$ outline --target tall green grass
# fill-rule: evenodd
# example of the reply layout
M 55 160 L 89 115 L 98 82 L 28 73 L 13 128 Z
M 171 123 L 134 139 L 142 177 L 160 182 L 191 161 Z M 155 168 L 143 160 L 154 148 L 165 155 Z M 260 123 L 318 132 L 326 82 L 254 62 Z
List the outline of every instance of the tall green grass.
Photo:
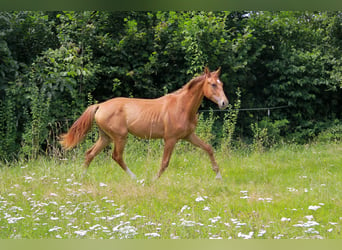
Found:
M 181 144 L 176 149 L 171 159 L 170 165 L 159 180 L 152 182 L 153 178 L 159 169 L 163 145 L 162 141 L 143 141 L 130 137 L 125 153 L 125 159 L 130 168 L 138 177 L 137 181 L 132 180 L 111 158 L 111 150 L 107 149 L 93 161 L 85 178 L 81 179 L 83 153 L 87 145 L 83 145 L 60 158 L 42 157 L 34 160 L 3 164 L 0 168 L 0 238 L 61 239 L 85 238 L 108 239 L 126 238 L 143 239 L 151 238 L 164 239 L 209 239 L 251 238 L 260 239 L 286 239 L 309 238 L 340 239 L 342 218 L 342 186 L 341 181 L 342 143 L 303 145 L 282 145 L 263 152 L 248 150 L 235 150 L 227 154 L 219 150 L 215 153 L 223 176 L 223 181 L 215 181 L 215 175 L 211 168 L 209 159 L 203 152 L 190 146 L 185 151 Z

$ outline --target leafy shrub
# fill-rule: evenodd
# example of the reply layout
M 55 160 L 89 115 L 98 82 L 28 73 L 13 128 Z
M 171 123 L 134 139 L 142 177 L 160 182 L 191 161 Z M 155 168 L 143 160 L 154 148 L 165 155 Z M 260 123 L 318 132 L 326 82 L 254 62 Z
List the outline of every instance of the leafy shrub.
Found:
M 342 125 L 341 121 L 337 120 L 335 120 L 331 126 L 319 133 L 319 134 L 316 139 L 317 142 L 321 142 L 325 143 L 342 141 Z

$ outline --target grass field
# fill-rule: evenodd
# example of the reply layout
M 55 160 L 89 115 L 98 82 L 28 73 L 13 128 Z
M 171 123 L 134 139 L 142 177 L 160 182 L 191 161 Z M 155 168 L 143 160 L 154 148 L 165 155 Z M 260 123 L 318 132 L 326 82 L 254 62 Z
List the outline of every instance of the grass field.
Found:
M 223 181 L 215 181 L 215 173 L 211 170 L 209 158 L 198 149 L 182 150 L 181 144 L 171 158 L 170 166 L 157 182 L 151 181 L 158 171 L 162 152 L 157 141 L 153 143 L 153 150 L 148 147 L 138 150 L 144 144 L 134 141 L 127 148 L 125 158 L 131 169 L 138 177 L 137 181 L 132 180 L 110 159 L 110 151 L 100 154 L 91 165 L 87 177 L 81 179 L 83 157 L 80 152 L 82 148 L 68 154 L 65 159 L 45 158 L 7 165 L 3 163 L 0 169 L 0 239 L 17 238 L 42 239 L 74 239 L 78 238 L 95 239 L 123 239 L 127 238 L 142 239 L 271 239 L 341 239 L 342 209 L 342 144 L 315 144 L 304 146 L 286 145 L 275 148 L 263 153 L 232 152 L 228 155 L 220 152 L 215 153 L 223 176 Z

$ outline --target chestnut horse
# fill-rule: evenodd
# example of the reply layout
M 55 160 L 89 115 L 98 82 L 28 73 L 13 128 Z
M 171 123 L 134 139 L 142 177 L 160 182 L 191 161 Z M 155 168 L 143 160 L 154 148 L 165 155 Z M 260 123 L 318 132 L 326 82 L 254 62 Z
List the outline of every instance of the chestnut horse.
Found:
M 196 136 L 194 132 L 197 124 L 197 112 L 204 96 L 217 104 L 220 109 L 227 108 L 228 102 L 223 89 L 223 83 L 219 80 L 220 68 L 216 71 L 211 73 L 206 66 L 203 74 L 191 80 L 179 90 L 156 99 L 116 98 L 111 99 L 102 103 L 89 106 L 85 111 L 71 127 L 67 133 L 62 135 L 60 143 L 66 149 L 70 149 L 78 144 L 90 130 L 94 118 L 99 129 L 99 138 L 95 144 L 86 152 L 83 177 L 86 173 L 89 165 L 95 156 L 113 141 L 115 146 L 112 157 L 132 178 L 136 178 L 124 162 L 123 157 L 123 153 L 128 132 L 141 138 L 149 139 L 156 138 L 163 138 L 165 142 L 163 156 L 160 169 L 156 178 L 159 178 L 168 166 L 173 149 L 178 140 L 183 139 L 201 148 L 207 152 L 211 160 L 212 168 L 216 174 L 217 180 L 222 178 L 217 164 L 214 157 L 212 147 L 204 142 Z

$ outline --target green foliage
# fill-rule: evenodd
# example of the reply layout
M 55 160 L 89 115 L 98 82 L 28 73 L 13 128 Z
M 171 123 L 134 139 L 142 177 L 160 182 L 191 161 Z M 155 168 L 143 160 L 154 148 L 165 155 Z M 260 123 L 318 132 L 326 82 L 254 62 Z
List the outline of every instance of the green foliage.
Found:
M 232 142 L 233 136 L 235 132 L 235 128 L 237 123 L 238 116 L 240 107 L 241 107 L 241 92 L 239 88 L 238 88 L 236 93 L 237 97 L 237 99 L 233 106 L 230 103 L 228 107 L 228 112 L 225 113 L 223 121 L 222 129 L 222 133 L 221 150 L 225 152 L 227 152 L 231 151 L 232 147 Z
M 198 123 L 196 129 L 196 134 L 203 140 L 207 143 L 208 143 L 212 144 L 214 141 L 216 136 L 215 135 L 213 132 L 214 124 L 218 117 L 214 115 L 214 113 L 212 109 L 211 108 L 208 115 L 205 119 L 204 113 L 200 113 L 198 117 Z
M 319 133 L 315 141 L 322 143 L 327 143 L 340 142 L 342 139 L 342 126 L 341 121 L 337 120 L 334 120 L 332 123 L 331 121 L 327 128 L 322 130 L 323 131 Z
M 28 122 L 23 135 L 23 141 L 22 152 L 26 157 L 33 158 L 37 158 L 40 152 L 42 144 L 46 143 L 46 139 L 48 136 L 48 130 L 47 125 L 49 122 L 49 113 L 51 98 L 51 96 L 47 96 L 44 89 L 39 90 L 37 86 L 33 85 L 32 87 L 28 89 L 30 101 L 30 106 L 31 108 L 30 113 L 32 121 L 29 124 Z

